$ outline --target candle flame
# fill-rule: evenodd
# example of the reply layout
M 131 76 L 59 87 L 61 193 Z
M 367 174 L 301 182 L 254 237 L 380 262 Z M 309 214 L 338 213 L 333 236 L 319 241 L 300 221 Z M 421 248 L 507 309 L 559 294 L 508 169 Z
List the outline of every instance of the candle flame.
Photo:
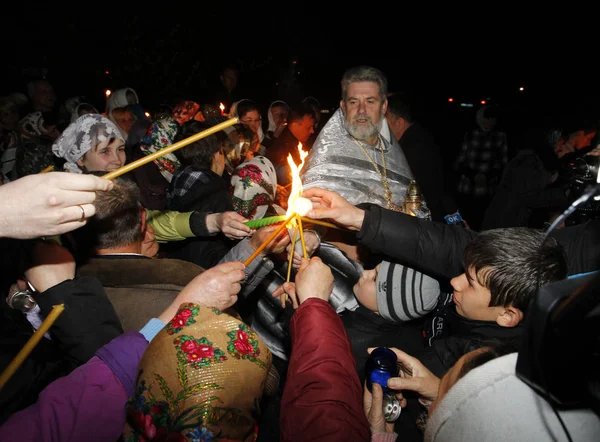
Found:
M 223 103 L 220 103 L 219 106 L 219 107 L 223 113 L 224 109 L 225 111 L 225 107 Z
M 297 146 L 300 157 L 300 164 L 296 165 L 291 154 L 288 154 L 287 161 L 291 170 L 292 180 L 292 185 L 289 198 L 288 199 L 288 205 L 286 214 L 287 218 L 295 212 L 294 208 L 296 200 L 302 195 L 302 183 L 300 177 L 300 172 L 304 165 L 305 158 L 308 156 L 308 151 L 304 151 L 302 147 L 303 147 L 300 141 Z
M 152 117 L 150 116 L 152 115 L 148 112 L 145 112 L 144 115 L 148 118 Z
M 106 97 L 109 97 L 112 93 L 112 91 L 108 89 L 105 91 Z

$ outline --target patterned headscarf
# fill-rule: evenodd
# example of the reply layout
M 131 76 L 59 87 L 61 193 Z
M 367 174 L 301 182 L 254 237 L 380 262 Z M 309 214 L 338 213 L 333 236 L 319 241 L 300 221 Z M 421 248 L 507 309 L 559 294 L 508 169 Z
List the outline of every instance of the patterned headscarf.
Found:
M 64 167 L 68 172 L 81 173 L 83 172 L 77 164 L 77 160 L 81 158 L 90 150 L 98 144 L 108 139 L 123 139 L 121 132 L 115 124 L 104 116 L 97 114 L 84 114 L 68 126 L 56 140 L 52 147 L 53 153 L 58 157 L 66 159 Z
M 148 155 L 161 150 L 166 147 L 172 144 L 179 127 L 186 122 L 194 118 L 199 109 L 199 105 L 191 101 L 185 101 L 176 107 L 173 111 L 172 116 L 153 122 L 148 129 L 140 144 L 140 148 L 144 154 Z M 180 167 L 180 163 L 172 152 L 154 160 L 154 162 L 158 167 L 163 177 L 170 183 L 174 172 Z
M 238 213 L 248 219 L 260 219 L 264 217 L 268 209 L 274 202 L 277 189 L 277 176 L 274 167 L 270 160 L 263 156 L 257 156 L 250 160 L 241 163 L 236 169 L 231 179 L 232 191 L 232 201 L 234 209 Z
M 258 408 L 272 363 L 272 355 L 260 337 L 248 326 L 235 316 L 189 302 L 180 306 L 177 314 L 153 340 L 146 350 L 140 363 L 134 396 L 126 404 L 127 422 L 124 432 L 124 441 L 166 440 L 255 440 Z

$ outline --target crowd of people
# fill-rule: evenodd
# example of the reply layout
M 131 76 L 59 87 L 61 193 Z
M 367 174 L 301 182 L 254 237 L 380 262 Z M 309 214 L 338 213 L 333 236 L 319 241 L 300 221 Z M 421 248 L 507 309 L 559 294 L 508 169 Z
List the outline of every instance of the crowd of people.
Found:
M 353 66 L 342 75 L 340 107 L 326 119 L 316 98 L 272 101 L 265 113 L 261 97 L 236 97 L 237 70 L 228 68 L 221 73 L 222 90 L 206 103 L 183 97 L 151 116 L 132 87 L 113 91 L 103 110 L 74 96 L 59 105 L 51 83 L 43 78 L 28 83 L 28 102 L 18 93 L 0 98 L 2 173 L 0 192 L 0 239 L 4 267 L 0 371 L 6 368 L 58 303 L 65 309 L 17 370 L 0 385 L 0 440 L 88 440 L 109 441 L 194 440 L 285 441 L 502 440 L 591 440 L 600 430 L 600 417 L 588 409 L 557 412 L 516 376 L 515 365 L 525 337 L 532 304 L 541 287 L 600 271 L 600 209 L 594 199 L 579 200 L 599 175 L 600 133 L 556 136 L 556 128 L 532 127 L 514 137 L 496 127 L 501 116 L 496 106 L 479 107 L 452 166 L 443 163 L 438 137 L 417 120 L 407 96 L 389 91 L 386 74 L 371 66 Z M 278 225 L 249 228 L 247 222 L 290 213 L 295 187 L 290 162 L 299 167 L 303 197 L 313 203 L 302 228 L 302 246 L 294 243 L 292 229 L 284 229 L 274 238 Z M 239 122 L 109 180 L 102 176 L 234 117 Z M 387 379 L 373 378 L 366 364 L 377 347 L 391 348 L 398 362 Z M 506 397 L 496 398 L 486 392 L 497 384 L 502 397 L 500 382 L 508 382 Z M 523 407 L 500 407 L 515 392 Z M 385 404 L 393 400 L 402 411 L 391 419 Z M 576 209 L 574 218 L 562 216 L 569 207 Z M 516 153 L 512 158 L 508 146 L 514 140 Z M 500 423 L 515 422 L 510 432 Z

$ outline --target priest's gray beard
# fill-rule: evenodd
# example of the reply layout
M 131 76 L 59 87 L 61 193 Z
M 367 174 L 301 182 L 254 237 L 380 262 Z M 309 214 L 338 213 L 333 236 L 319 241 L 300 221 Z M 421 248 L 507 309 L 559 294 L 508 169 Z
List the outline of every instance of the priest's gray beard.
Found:
M 366 114 L 358 114 L 352 122 L 348 121 L 347 116 L 345 116 L 345 126 L 348 131 L 350 135 L 359 140 L 367 142 L 366 140 L 373 137 L 379 133 L 381 129 L 383 120 L 383 114 L 380 120 L 376 123 L 372 123 L 371 117 Z M 370 122 L 367 124 L 359 124 L 354 121 L 359 119 L 365 119 Z

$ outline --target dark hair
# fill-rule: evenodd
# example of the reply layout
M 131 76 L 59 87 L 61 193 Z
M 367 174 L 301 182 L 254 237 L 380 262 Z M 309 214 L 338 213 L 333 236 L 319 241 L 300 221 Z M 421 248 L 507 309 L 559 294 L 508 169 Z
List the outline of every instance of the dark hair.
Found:
M 248 99 L 244 99 L 239 102 L 236 110 L 238 115 L 240 119 L 247 113 L 254 110 L 261 114 L 260 109 L 257 103 L 253 101 Z
M 55 157 L 52 151 L 52 140 L 44 137 L 36 137 L 24 141 L 18 145 L 15 154 L 15 169 L 16 173 L 19 178 L 28 175 L 37 174 L 49 166 L 56 166 L 54 161 Z
M 409 123 L 413 122 L 413 114 L 412 109 L 407 99 L 401 94 L 396 93 L 388 96 L 388 112 L 392 114 L 395 118 L 402 118 Z
M 388 88 L 387 78 L 379 69 L 368 66 L 357 66 L 347 70 L 344 74 L 341 81 L 342 97 L 344 101 L 346 100 L 348 87 L 351 83 L 362 82 L 375 82 L 379 87 L 379 92 L 381 100 L 383 101 L 387 98 Z
M 507 307 L 512 305 L 525 313 L 532 297 L 537 291 L 540 286 L 563 279 L 567 276 L 567 264 L 565 250 L 552 237 L 544 241 L 544 231 L 530 228 L 519 227 L 512 228 L 493 229 L 479 233 L 477 237 L 467 245 L 463 255 L 463 264 L 467 278 L 471 279 L 469 271 L 473 271 L 478 282 L 490 290 L 491 296 L 490 307 L 499 306 Z
M 517 347 L 511 343 L 506 343 L 495 342 L 486 344 L 484 342 L 482 347 L 478 347 L 482 350 L 476 354 L 464 363 L 457 377 L 457 381 L 474 369 L 485 364 L 495 359 L 518 351 Z M 471 351 L 478 350 L 475 348 L 464 353 L 466 354 Z
M 191 166 L 194 170 L 210 169 L 213 161 L 214 154 L 221 149 L 221 144 L 218 137 L 214 134 L 212 134 L 186 146 L 176 151 L 175 155 L 180 162 L 182 167 Z M 173 141 L 176 142 L 183 140 L 208 128 L 203 123 L 193 120 L 184 123 L 179 129 Z
M 96 198 L 94 202 L 96 209 L 96 214 L 88 220 L 87 224 L 72 232 L 76 245 L 75 245 L 79 259 L 84 259 L 98 249 L 110 249 L 134 244 L 143 239 L 140 197 L 140 191 L 135 182 L 121 177 L 113 179 L 114 187 L 110 190 L 96 192 Z M 96 175 L 99 173 L 90 173 Z
M 311 104 L 304 102 L 300 102 L 298 103 L 292 102 L 289 107 L 289 113 L 287 119 L 288 125 L 295 121 L 299 121 L 303 120 L 305 116 L 310 116 L 313 120 L 317 121 L 317 116 L 314 108 Z

